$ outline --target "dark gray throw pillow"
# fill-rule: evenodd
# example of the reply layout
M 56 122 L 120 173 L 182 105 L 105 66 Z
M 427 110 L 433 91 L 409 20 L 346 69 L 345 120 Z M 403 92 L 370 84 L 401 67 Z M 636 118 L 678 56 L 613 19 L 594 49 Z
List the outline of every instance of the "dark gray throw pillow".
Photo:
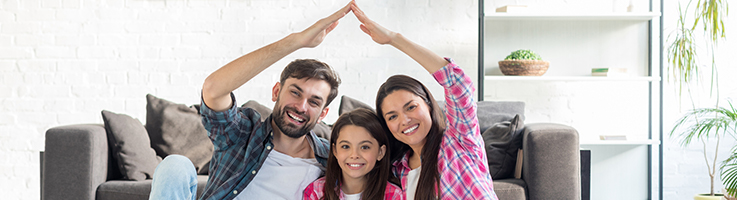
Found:
M 161 158 L 156 156 L 155 152 L 150 146 L 149 138 L 144 127 L 139 120 L 133 118 L 127 115 L 114 113 L 103 109 L 102 115 L 112 156 L 116 160 L 117 166 L 124 178 L 122 179 L 139 181 L 152 178 L 156 166 L 161 162 Z
M 498 179 L 513 178 L 517 157 L 517 152 L 522 146 L 522 132 L 523 122 L 518 114 L 510 121 L 506 121 L 498 123 L 494 125 L 482 133 L 485 144 L 489 167 L 489 171 L 492 178 L 496 180 Z
M 479 127 L 481 132 L 485 131 L 492 126 L 500 122 L 512 120 L 515 115 L 519 115 L 522 122 L 525 119 L 524 114 L 524 109 L 525 105 L 524 102 L 514 101 L 482 101 L 477 103 L 477 114 L 479 122 Z
M 344 113 L 360 108 L 366 108 L 375 111 L 372 107 L 365 103 L 355 99 L 349 97 L 345 95 L 341 97 L 341 100 L 339 108 L 339 113 L 337 114 L 341 115 Z
M 183 104 L 178 104 L 147 94 L 146 121 L 146 129 L 151 140 L 150 145 L 156 152 L 157 155 L 164 157 L 173 154 L 183 155 L 191 160 L 199 174 L 207 174 L 209 161 L 211 160 L 214 149 L 213 145 L 202 123 L 201 117 L 198 113 L 198 109 L 193 106 L 187 106 Z

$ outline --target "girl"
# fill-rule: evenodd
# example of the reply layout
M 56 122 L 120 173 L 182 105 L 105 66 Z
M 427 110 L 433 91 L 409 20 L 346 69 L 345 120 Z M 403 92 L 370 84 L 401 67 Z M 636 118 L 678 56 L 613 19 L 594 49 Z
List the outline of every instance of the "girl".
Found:
M 388 139 L 378 117 L 373 111 L 364 108 L 360 108 L 341 115 L 333 126 L 330 139 L 331 149 L 328 160 L 326 175 L 310 184 L 305 190 L 303 198 L 313 200 L 324 199 L 328 200 L 359 199 L 371 200 L 376 199 L 404 199 L 401 188 L 389 182 L 391 176 L 389 159 L 382 159 L 390 152 L 387 146 Z
M 408 40 L 400 34 L 387 30 L 369 19 L 353 2 L 350 8 L 361 23 L 360 28 L 376 42 L 380 44 L 390 44 L 409 56 L 425 68 L 445 90 L 445 116 L 429 91 L 422 83 L 408 76 L 398 75 L 393 76 L 380 86 L 376 99 L 377 113 L 383 126 L 391 131 L 389 135 L 391 153 L 390 158 L 393 163 L 393 172 L 400 180 L 407 199 L 425 200 L 430 199 L 497 199 L 488 169 L 487 160 L 476 114 L 476 103 L 472 97 L 475 89 L 471 80 L 452 60 L 440 57 L 427 49 Z

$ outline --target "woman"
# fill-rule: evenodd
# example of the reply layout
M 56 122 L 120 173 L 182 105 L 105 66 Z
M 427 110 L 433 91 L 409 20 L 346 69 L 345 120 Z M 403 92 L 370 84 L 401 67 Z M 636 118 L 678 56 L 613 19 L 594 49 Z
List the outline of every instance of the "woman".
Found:
M 376 42 L 380 44 L 389 44 L 402 51 L 424 67 L 445 89 L 445 117 L 427 88 L 420 82 L 408 76 L 396 75 L 389 78 L 378 90 L 376 102 L 377 113 L 383 125 L 389 130 L 390 146 L 392 150 L 393 172 L 400 180 L 407 199 L 497 199 L 488 169 L 487 160 L 476 114 L 476 103 L 472 97 L 475 89 L 471 80 L 452 60 L 440 57 L 431 51 L 408 40 L 400 34 L 388 30 L 372 21 L 353 3 L 350 8 L 361 23 L 360 28 Z M 446 124 L 444 117 L 448 120 Z

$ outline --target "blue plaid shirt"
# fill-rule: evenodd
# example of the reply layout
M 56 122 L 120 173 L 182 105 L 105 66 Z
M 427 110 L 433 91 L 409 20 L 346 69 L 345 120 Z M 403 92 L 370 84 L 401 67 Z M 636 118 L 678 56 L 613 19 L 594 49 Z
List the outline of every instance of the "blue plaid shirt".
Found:
M 214 145 L 214 152 L 210 164 L 208 181 L 203 194 L 199 199 L 234 199 L 251 182 L 258 172 L 269 154 L 273 148 L 273 131 L 271 125 L 271 115 L 264 121 L 260 120 L 261 114 L 250 108 L 238 108 L 233 94 L 231 93 L 233 105 L 228 110 L 221 112 L 216 112 L 207 107 L 203 101 L 200 108 L 204 127 L 208 130 L 208 134 Z M 306 136 L 314 151 L 316 160 L 324 166 L 326 165 L 329 149 L 328 141 L 318 137 L 312 131 Z

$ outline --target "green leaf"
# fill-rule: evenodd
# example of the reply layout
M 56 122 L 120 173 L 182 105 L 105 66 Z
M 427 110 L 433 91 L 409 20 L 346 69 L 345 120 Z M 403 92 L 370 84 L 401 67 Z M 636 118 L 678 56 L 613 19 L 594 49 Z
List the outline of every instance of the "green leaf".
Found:
M 520 49 L 521 50 L 514 51 L 510 53 L 511 54 L 506 57 L 505 56 L 505 60 L 542 60 L 542 59 L 539 55 L 535 53 L 530 50 Z

